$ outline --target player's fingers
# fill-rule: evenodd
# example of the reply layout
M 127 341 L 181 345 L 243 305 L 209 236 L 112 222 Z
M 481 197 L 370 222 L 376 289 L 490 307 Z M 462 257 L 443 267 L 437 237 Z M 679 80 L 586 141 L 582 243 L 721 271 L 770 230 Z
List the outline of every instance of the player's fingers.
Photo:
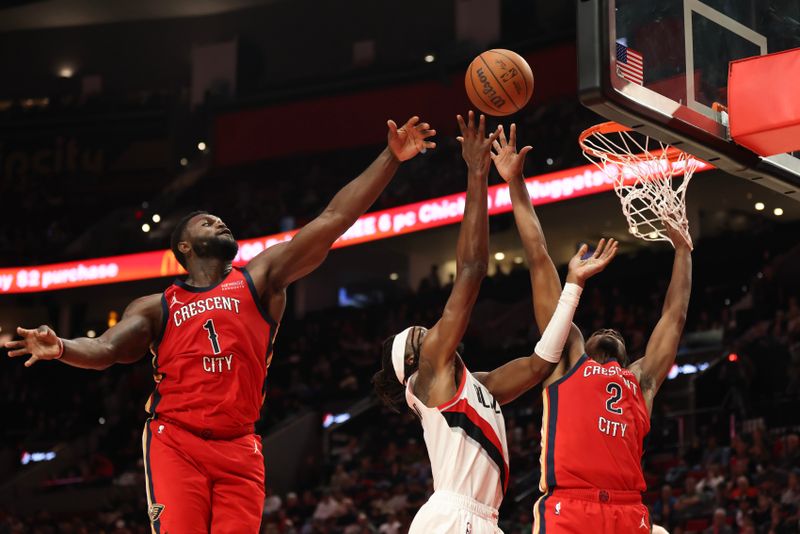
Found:
M 506 146 L 508 143 L 505 133 L 504 128 L 500 124 L 500 129 L 499 140 L 502 146 Z
M 387 120 L 387 125 L 389 129 L 389 135 L 392 136 L 396 136 L 398 128 L 396 124 L 393 120 Z
M 428 123 L 424 122 L 416 125 L 415 128 L 420 131 L 428 130 L 430 127 L 430 125 Z
M 499 126 L 492 134 L 488 139 L 490 143 L 491 144 L 492 144 L 497 141 L 498 137 L 502 134 L 502 130 Z
M 464 139 L 462 136 L 458 136 L 457 138 L 456 136 L 456 140 L 460 143 L 463 143 Z
M 486 122 L 485 115 L 481 114 L 479 118 L 478 133 L 481 139 L 485 137 L 486 127 Z
M 22 356 L 28 354 L 30 354 L 30 351 L 25 348 L 21 348 L 23 349 L 13 350 L 8 352 L 8 356 L 13 358 L 14 357 Z
M 468 115 L 468 119 L 467 126 L 470 130 L 474 128 L 474 112 L 471 110 L 469 110 Z
M 516 148 L 516 124 L 512 123 L 510 127 L 509 143 L 512 147 Z
M 418 116 L 414 116 L 408 120 L 404 126 L 405 127 L 409 129 L 413 127 L 417 124 L 420 120 Z
M 459 114 L 458 114 L 456 118 L 457 118 L 457 122 L 462 135 L 465 134 L 465 130 L 467 129 L 467 126 L 464 121 L 463 117 Z
M 25 337 L 29 337 L 34 335 L 36 331 L 37 330 L 30 329 L 26 329 L 18 326 L 17 331 L 18 335 Z
M 524 147 L 519 151 L 520 158 L 521 157 L 524 159 L 529 151 L 532 150 L 533 147 L 529 145 Z
M 498 153 L 502 150 L 502 147 L 500 143 L 498 140 L 494 140 L 496 141 L 493 141 L 492 146 Z
M 25 342 L 22 340 L 14 340 L 16 341 L 11 341 L 7 342 L 4 344 L 4 348 L 9 349 L 16 349 L 21 348 L 25 346 Z
M 31 356 L 25 363 L 24 365 L 25 367 L 29 367 L 36 363 L 39 359 L 39 358 L 35 356 Z
M 601 238 L 593 255 L 594 258 L 599 258 L 601 255 L 605 246 L 606 240 L 603 238 Z
M 580 259 L 581 258 L 585 255 L 588 250 L 588 245 L 584 243 L 580 247 L 577 252 L 575 256 L 576 257 Z
M 601 254 L 601 259 L 606 259 L 610 257 L 613 252 L 614 249 L 616 245 L 616 243 L 614 239 L 609 239 L 604 251 L 602 255 Z
M 434 136 L 437 133 L 435 129 L 430 129 L 423 132 L 422 138 L 426 138 Z
M 433 149 L 437 147 L 436 142 L 428 141 L 427 141 L 423 143 L 424 148 L 427 149 Z

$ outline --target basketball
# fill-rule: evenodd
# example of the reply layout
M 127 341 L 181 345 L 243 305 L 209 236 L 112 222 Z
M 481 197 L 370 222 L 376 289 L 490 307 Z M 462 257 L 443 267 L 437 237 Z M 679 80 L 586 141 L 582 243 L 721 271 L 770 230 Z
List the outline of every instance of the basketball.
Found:
M 495 116 L 506 116 L 521 110 L 529 101 L 533 93 L 534 80 L 532 71 L 525 59 L 515 52 L 504 49 L 492 49 L 482 53 L 471 62 L 467 70 L 465 81 L 466 92 L 472 104 L 484 113 Z

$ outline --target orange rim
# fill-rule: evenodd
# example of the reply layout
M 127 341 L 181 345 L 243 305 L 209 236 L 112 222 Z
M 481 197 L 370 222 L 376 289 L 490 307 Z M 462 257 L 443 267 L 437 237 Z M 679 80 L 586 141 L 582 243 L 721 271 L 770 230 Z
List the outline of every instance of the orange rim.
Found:
M 605 158 L 614 163 L 622 164 L 629 163 L 631 158 L 649 159 L 651 160 L 660 158 L 662 154 L 660 150 L 652 153 L 652 157 L 648 157 L 643 154 L 636 155 L 631 153 L 621 154 L 608 151 L 599 150 L 586 144 L 585 141 L 590 137 L 597 134 L 608 134 L 629 132 L 633 131 L 633 129 L 613 121 L 609 121 L 595 125 L 583 131 L 579 137 L 579 144 L 584 153 L 600 158 Z M 668 161 L 673 162 L 678 161 L 684 153 L 680 150 L 667 144 L 666 155 Z

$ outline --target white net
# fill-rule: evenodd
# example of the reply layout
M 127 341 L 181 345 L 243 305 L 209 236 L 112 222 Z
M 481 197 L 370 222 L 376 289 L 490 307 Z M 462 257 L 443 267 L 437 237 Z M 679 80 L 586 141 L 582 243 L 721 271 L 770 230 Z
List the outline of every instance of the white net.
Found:
M 630 233 L 639 238 L 649 241 L 671 241 L 665 230 L 665 224 L 669 224 L 678 230 L 691 246 L 685 202 L 685 193 L 691 177 L 701 163 L 690 155 L 661 142 L 614 123 L 604 123 L 585 131 L 581 136 L 580 144 L 585 156 L 611 179 L 628 223 Z

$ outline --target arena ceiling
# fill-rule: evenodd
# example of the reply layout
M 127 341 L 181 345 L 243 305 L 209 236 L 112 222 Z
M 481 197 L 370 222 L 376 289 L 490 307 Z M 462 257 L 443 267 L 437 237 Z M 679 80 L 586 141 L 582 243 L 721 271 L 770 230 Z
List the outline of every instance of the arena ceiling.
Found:
M 48 28 L 95 25 L 129 21 L 191 17 L 224 13 L 261 5 L 275 3 L 282 0 L 135 0 L 105 0 L 101 2 L 94 0 L 13 0 L 0 4 L 0 32 Z

